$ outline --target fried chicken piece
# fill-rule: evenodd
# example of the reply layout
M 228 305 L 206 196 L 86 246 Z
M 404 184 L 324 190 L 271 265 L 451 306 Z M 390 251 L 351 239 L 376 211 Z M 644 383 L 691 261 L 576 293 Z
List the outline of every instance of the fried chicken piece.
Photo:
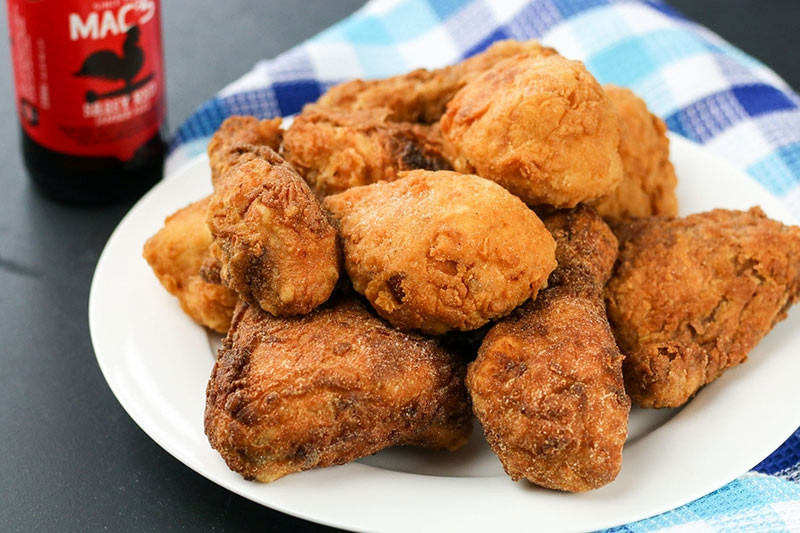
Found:
M 608 219 L 621 219 L 652 216 L 676 216 L 678 209 L 675 191 L 677 180 L 672 163 L 669 158 L 669 140 L 666 135 L 667 128 L 663 120 L 649 112 L 644 101 L 628 89 L 606 84 L 604 88 L 606 94 L 615 105 L 620 121 L 620 140 L 619 149 L 623 170 L 623 178 L 617 189 L 604 197 L 590 201 L 600 215 Z
M 269 482 L 293 472 L 345 463 L 397 444 L 452 450 L 465 444 L 471 431 L 472 416 L 464 382 L 465 363 L 445 350 L 437 341 L 416 334 L 399 332 L 371 314 L 363 305 L 351 298 L 330 303 L 305 316 L 293 318 L 275 318 L 257 308 L 244 305 L 237 307 L 231 329 L 224 341 L 207 388 L 204 430 L 212 446 L 221 454 L 230 468 L 248 479 Z
M 605 290 L 609 317 L 621 350 L 626 356 L 624 370 L 626 387 L 634 402 L 643 407 L 676 407 L 685 403 L 703 386 L 720 377 L 726 369 L 745 361 L 748 353 L 775 323 L 785 318 L 788 307 L 797 300 L 800 289 L 800 228 L 769 220 L 759 207 L 745 212 L 719 209 L 678 219 L 651 218 L 627 222 L 614 227 L 620 242 L 619 263 Z
M 339 271 L 339 253 L 336 231 L 306 183 L 288 163 L 269 147 L 243 144 L 232 147 L 225 158 L 231 164 L 219 176 L 208 207 L 207 224 L 215 240 L 210 251 L 221 264 L 220 277 L 226 286 L 236 291 L 241 298 L 277 316 L 284 316 L 307 313 L 328 299 L 338 279 Z
M 233 147 L 244 144 L 248 145 L 267 146 L 276 151 L 280 148 L 283 132 L 281 128 L 282 119 L 278 117 L 271 119 L 260 120 L 251 116 L 231 116 L 226 118 L 212 137 L 207 148 L 212 174 L 212 183 L 215 187 L 220 175 L 237 160 L 237 153 L 230 151 Z
M 384 108 L 367 109 L 356 111 L 333 110 L 309 104 L 294 120 L 284 136 L 283 155 L 304 177 L 316 194 L 320 197 L 341 192 L 355 186 L 365 185 L 380 181 L 394 181 L 400 171 L 418 169 L 445 170 L 451 167 L 442 154 L 441 134 L 437 126 L 391 122 L 386 121 L 389 111 Z
M 618 186 L 622 178 L 622 166 L 618 150 L 620 125 L 613 105 L 598 83 L 580 62 L 568 60 L 558 55 L 523 54 L 504 60 L 466 85 L 449 103 L 441 121 L 446 153 L 456 171 L 477 174 L 500 184 L 530 205 L 545 204 L 557 207 L 573 207 L 579 203 L 608 194 Z
M 538 42 L 505 40 L 494 43 L 488 49 L 457 64 L 434 70 L 418 69 L 408 73 L 384 79 L 366 81 L 359 79 L 342 83 L 331 88 L 318 100 L 318 104 L 323 107 L 350 111 L 377 108 L 386 108 L 391 111 L 386 119 L 398 122 L 414 122 L 430 124 L 438 121 L 444 113 L 448 101 L 471 79 L 490 68 L 503 59 L 522 53 L 542 55 L 551 55 L 556 54 L 555 50 L 541 46 Z
M 556 54 L 554 50 L 543 47 L 536 42 L 502 41 L 493 45 L 486 51 L 455 65 L 431 71 L 420 69 L 403 75 L 381 80 L 355 80 L 333 87 L 314 104 L 307 106 L 288 129 L 284 138 L 283 156 L 304 176 L 319 197 L 342 192 L 351 187 L 396 179 L 399 172 L 412 169 L 448 170 L 452 167 L 443 153 L 443 142 L 437 121 L 444 112 L 447 101 L 471 79 L 503 59 L 523 52 L 540 55 Z
M 504 316 L 538 292 L 546 284 L 548 275 L 555 267 L 555 243 L 539 218 L 518 199 L 494 183 L 475 176 L 417 170 L 396 181 L 354 188 L 324 200 L 324 206 L 338 219 L 346 268 L 356 290 L 367 298 L 380 315 L 400 329 L 419 329 L 427 333 L 440 334 L 452 329 L 465 331 L 475 329 L 493 319 Z
M 620 470 L 623 446 L 626 439 L 630 400 L 625 393 L 621 367 L 623 358 L 617 347 L 605 314 L 602 287 L 611 272 L 616 255 L 616 240 L 608 227 L 592 209 L 582 206 L 573 211 L 560 212 L 544 220 L 557 242 L 558 267 L 550 277 L 550 285 L 537 297 L 494 326 L 487 335 L 474 362 L 469 365 L 467 383 L 476 415 L 483 426 L 487 440 L 508 474 L 516 481 L 523 477 L 540 486 L 564 491 L 577 492 L 598 488 L 614 480 Z
M 216 283 L 210 282 L 201 273 L 202 267 L 210 257 L 209 253 L 212 237 L 206 225 L 205 220 L 209 199 L 205 198 L 177 211 L 167 218 L 162 228 L 144 244 L 143 255 L 166 290 L 177 298 L 183 311 L 199 324 L 221 333 L 227 332 L 238 297 L 233 291 Z

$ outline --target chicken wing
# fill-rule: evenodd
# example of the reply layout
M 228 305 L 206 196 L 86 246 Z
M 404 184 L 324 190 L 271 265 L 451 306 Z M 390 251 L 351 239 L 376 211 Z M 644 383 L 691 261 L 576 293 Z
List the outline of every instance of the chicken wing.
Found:
M 448 352 L 436 341 L 417 334 L 399 332 L 371 314 L 363 305 L 349 297 L 330 303 L 301 318 L 277 318 L 244 303 L 237 308 L 229 334 L 224 341 L 207 388 L 205 430 L 212 446 L 221 454 L 230 468 L 247 478 L 267 483 L 293 472 L 345 463 L 397 444 L 452 450 L 465 444 L 471 430 L 472 417 L 464 382 L 465 362 Z
M 622 223 L 614 228 L 620 242 L 619 264 L 605 289 L 609 318 L 622 351 L 626 356 L 624 367 L 626 387 L 634 402 L 643 407 L 677 407 L 689 400 L 702 386 L 716 379 L 727 369 L 744 361 L 750 351 L 774 324 L 785 317 L 788 307 L 797 300 L 800 289 L 800 228 L 772 221 L 757 207 L 745 212 L 719 209 L 678 219 L 651 218 Z
M 675 191 L 677 180 L 672 163 L 669 158 L 669 140 L 666 135 L 667 128 L 664 122 L 649 111 L 644 101 L 629 90 L 611 85 L 606 85 L 603 89 L 615 106 L 620 120 L 620 141 L 619 148 L 623 171 L 623 179 L 617 188 L 609 194 L 589 202 L 602 217 L 609 219 L 621 219 L 652 216 L 677 216 L 678 206 Z
M 294 120 L 284 136 L 283 155 L 304 177 L 316 194 L 320 197 L 341 192 L 355 186 L 365 185 L 381 181 L 394 181 L 400 171 L 418 169 L 441 170 L 449 169 L 450 165 L 442 154 L 441 136 L 438 126 L 430 126 L 386 121 L 389 111 L 384 108 L 373 108 L 355 111 L 344 111 L 309 105 Z
M 346 268 L 355 289 L 366 296 L 378 313 L 399 329 L 420 329 L 426 333 L 440 334 L 452 329 L 465 331 L 478 328 L 490 320 L 506 315 L 545 286 L 549 274 L 555 267 L 555 243 L 537 216 L 518 199 L 496 184 L 478 177 L 445 171 L 435 172 L 417 170 L 396 181 L 354 188 L 324 200 L 324 206 L 338 219 Z
M 524 477 L 534 484 L 564 491 L 578 492 L 597 488 L 614 480 L 621 466 L 622 450 L 626 438 L 630 400 L 625 393 L 621 368 L 622 359 L 605 315 L 602 288 L 611 271 L 616 255 L 616 240 L 608 227 L 592 209 L 582 206 L 573 211 L 556 213 L 544 220 L 556 239 L 558 267 L 550 277 L 550 285 L 537 297 L 494 326 L 486 336 L 475 361 L 469 365 L 467 383 L 476 415 L 483 426 L 487 440 L 508 474 L 515 480 Z
M 579 203 L 608 194 L 618 186 L 622 178 L 622 166 L 618 150 L 620 125 L 613 105 L 598 83 L 580 62 L 568 60 L 558 55 L 522 54 L 504 60 L 465 85 L 447 105 L 447 111 L 440 121 L 445 143 L 445 153 L 456 171 L 477 174 L 500 184 L 530 205 L 545 204 L 557 207 L 573 207 Z
M 177 297 L 183 311 L 198 323 L 221 333 L 226 332 L 230 324 L 232 314 L 238 298 L 235 292 L 217 283 L 210 282 L 201 271 L 210 258 L 209 248 L 212 242 L 212 237 L 206 225 L 206 214 L 210 198 L 205 198 L 178 211 L 167 218 L 162 228 L 145 243 L 143 254 L 161 283 L 167 291 Z
M 207 224 L 214 238 L 211 252 L 220 263 L 220 276 L 224 284 L 235 291 L 244 301 L 255 303 L 276 316 L 282 316 L 306 313 L 328 299 L 337 281 L 339 273 L 339 253 L 336 231 L 306 183 L 277 153 L 267 146 L 240 144 L 229 149 L 224 159 L 230 163 L 219 175 L 208 208 Z

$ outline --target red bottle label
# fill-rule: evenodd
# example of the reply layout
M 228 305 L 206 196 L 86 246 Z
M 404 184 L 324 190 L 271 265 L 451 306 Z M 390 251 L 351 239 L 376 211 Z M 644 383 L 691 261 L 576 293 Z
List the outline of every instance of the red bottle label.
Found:
M 132 158 L 136 150 L 156 134 L 162 125 L 164 114 L 164 75 L 160 26 L 160 10 L 157 0 L 7 0 L 8 16 L 18 109 L 24 131 L 36 142 L 49 149 L 77 156 L 113 156 L 125 161 Z

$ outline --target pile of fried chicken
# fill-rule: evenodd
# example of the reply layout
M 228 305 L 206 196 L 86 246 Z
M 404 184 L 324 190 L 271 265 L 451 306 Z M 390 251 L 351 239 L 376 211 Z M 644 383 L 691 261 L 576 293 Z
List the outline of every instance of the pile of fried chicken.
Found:
M 475 416 L 508 475 L 559 491 L 586 491 L 610 483 L 619 473 L 631 402 L 644 408 L 679 407 L 730 367 L 740 364 L 800 294 L 800 229 L 769 220 L 757 206 L 745 212 L 720 209 L 677 219 L 676 183 L 665 126 L 631 90 L 599 84 L 585 67 L 535 42 L 502 41 L 456 65 L 383 79 L 341 83 L 302 110 L 284 130 L 280 118 L 229 117 L 208 145 L 214 193 L 168 217 L 163 228 L 145 244 L 144 255 L 163 285 L 197 323 L 225 334 L 207 389 L 204 427 L 210 442 L 234 472 L 265 483 L 290 473 L 348 462 L 397 444 L 455 451 L 467 441 Z

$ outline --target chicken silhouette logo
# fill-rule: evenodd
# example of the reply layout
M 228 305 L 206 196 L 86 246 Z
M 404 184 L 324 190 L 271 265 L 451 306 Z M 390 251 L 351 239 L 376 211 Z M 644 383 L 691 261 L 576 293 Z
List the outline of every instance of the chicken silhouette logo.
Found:
M 139 45 L 140 31 L 138 26 L 134 25 L 126 31 L 121 55 L 112 50 L 100 50 L 93 53 L 85 59 L 80 69 L 74 76 L 100 79 L 108 81 L 120 81 L 124 84 L 122 88 L 107 92 L 99 92 L 88 90 L 85 96 L 86 102 L 92 102 L 102 99 L 126 95 L 143 86 L 153 79 L 155 74 L 151 73 L 134 82 L 145 61 L 144 51 Z

